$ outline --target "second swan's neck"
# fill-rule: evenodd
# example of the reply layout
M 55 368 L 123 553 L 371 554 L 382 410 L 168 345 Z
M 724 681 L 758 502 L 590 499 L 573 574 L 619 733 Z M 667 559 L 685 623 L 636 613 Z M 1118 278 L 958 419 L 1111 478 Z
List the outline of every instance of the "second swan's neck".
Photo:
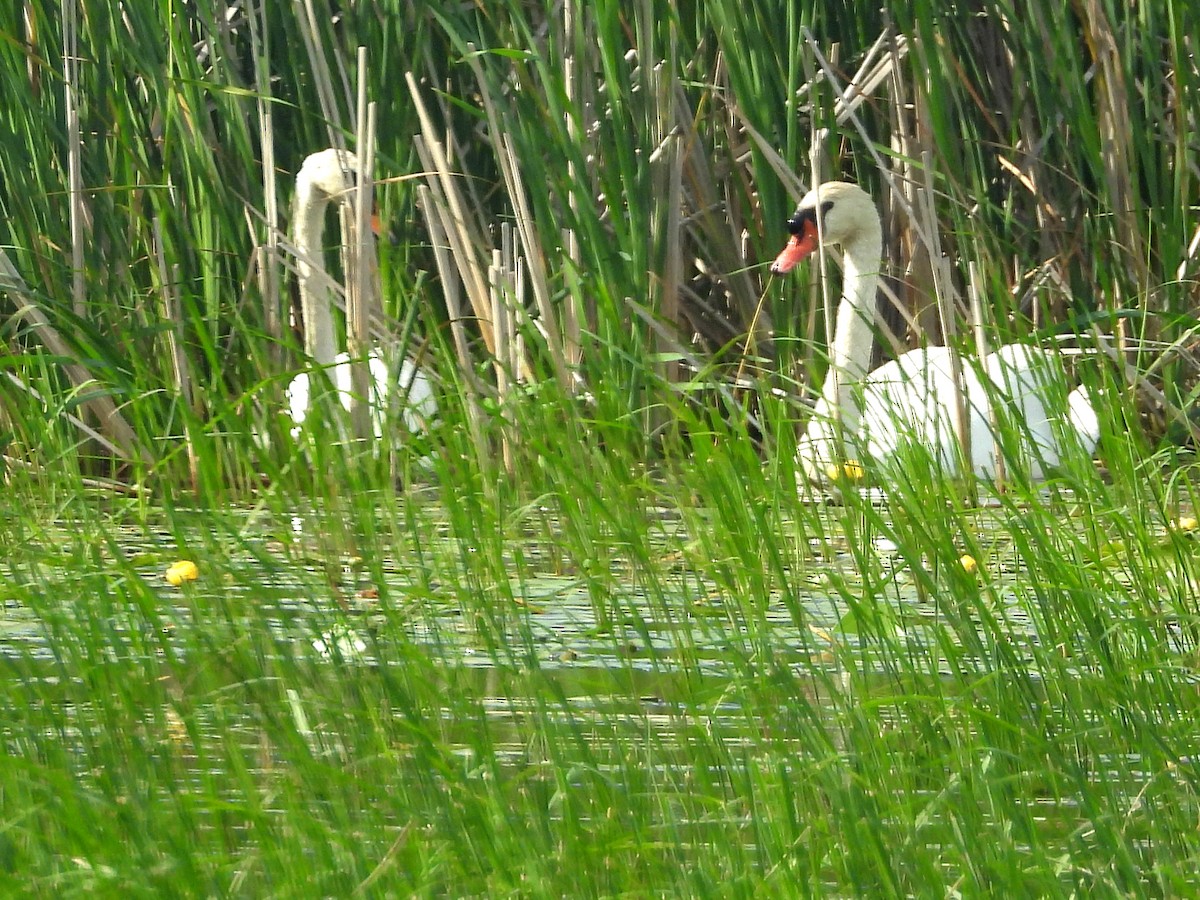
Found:
M 325 215 L 331 198 L 312 182 L 302 169 L 296 184 L 294 219 L 295 225 L 294 241 L 299 254 L 297 260 L 297 271 L 303 319 L 305 352 L 317 365 L 330 366 L 335 362 L 336 349 L 331 295 L 323 262 L 324 252 L 322 241 Z
M 844 246 L 843 283 L 843 296 L 838 306 L 833 339 L 829 354 L 829 366 L 815 415 L 827 422 L 833 418 L 837 409 L 844 431 L 852 436 L 858 427 L 859 409 L 855 398 L 859 384 L 869 371 L 874 341 L 874 322 L 878 276 L 882 251 L 881 230 L 877 222 L 874 228 L 866 227 L 857 240 Z

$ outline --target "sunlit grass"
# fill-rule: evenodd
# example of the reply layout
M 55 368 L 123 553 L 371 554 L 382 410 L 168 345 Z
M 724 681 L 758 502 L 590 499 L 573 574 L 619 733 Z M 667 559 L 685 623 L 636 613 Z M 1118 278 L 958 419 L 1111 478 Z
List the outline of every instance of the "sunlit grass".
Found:
M 48 890 L 186 884 L 346 892 L 368 882 L 393 890 L 515 890 L 531 883 L 557 893 L 582 876 L 609 891 L 663 883 L 696 890 L 740 874 L 752 883 L 793 883 L 917 888 L 942 871 L 1012 886 L 1144 884 L 1147 847 L 1180 846 L 1180 868 L 1161 871 L 1166 883 L 1183 877 L 1190 840 L 1194 638 L 1195 540 L 1166 520 L 1137 522 L 1119 488 L 1095 481 L 1087 503 L 1029 497 L 974 511 L 945 491 L 885 509 L 850 491 L 841 506 L 813 507 L 774 491 L 771 471 L 710 450 L 666 480 L 631 481 L 591 454 L 542 461 L 547 484 L 534 507 L 503 485 L 465 496 L 353 492 L 328 496 L 309 514 L 279 496 L 252 518 L 236 509 L 142 514 L 133 502 L 30 510 L 4 527 L 22 548 L 6 561 L 6 745 L 5 794 L 25 813 L 7 829 L 8 852 Z M 201 577 L 170 586 L 162 572 L 186 554 Z
M 215 5 L 90 7 L 81 19 L 80 147 L 66 145 L 60 7 L 28 3 L 30 29 L 0 46 L 9 92 L 0 157 L 6 252 L 25 283 L 2 330 L 0 546 L 0 883 L 9 893 L 257 896 L 775 894 L 1187 895 L 1198 855 L 1195 696 L 1200 585 L 1196 468 L 1182 419 L 1146 432 L 1142 424 L 1189 402 L 1194 311 L 1194 10 L 1177 2 L 1129 11 L 1053 7 L 1017 22 L 996 4 L 965 20 L 913 3 L 871 58 L 896 65 L 847 119 L 845 83 L 885 29 L 876 12 L 836 2 L 783 13 L 767 5 L 541 7 L 503 4 L 318 8 L 312 25 L 278 4 L 252 22 Z M 825 173 L 856 177 L 889 203 L 889 270 L 920 325 L 934 292 L 961 293 L 974 260 L 990 302 L 983 332 L 1008 339 L 1078 333 L 1078 373 L 1103 401 L 1100 465 L 1073 459 L 1046 484 L 968 488 L 913 464 L 884 485 L 867 459 L 833 467 L 829 496 L 800 484 L 793 461 L 802 393 L 824 370 L 822 304 L 795 282 L 760 281 L 793 201 L 787 170 L 809 180 L 809 148 L 824 126 Z M 333 441 L 321 427 L 295 438 L 277 416 L 284 386 L 304 362 L 289 322 L 288 177 L 306 153 L 352 137 L 354 46 L 368 47 L 367 93 L 379 102 L 379 198 L 399 242 L 379 246 L 387 326 L 437 378 L 440 421 L 429 434 L 376 446 Z M 459 248 L 430 247 L 433 223 L 451 202 L 450 185 L 472 221 Z M 415 136 L 444 142 L 450 171 L 429 174 Z M 936 232 L 956 270 L 932 274 L 922 229 Z M 137 442 L 125 450 L 95 397 L 108 397 Z M 1095 334 L 1110 336 L 1145 384 L 1103 352 Z M 885 174 L 919 185 L 906 214 Z M 462 286 L 478 275 L 496 308 L 481 309 Z M 85 245 L 72 245 L 71 203 L 89 222 Z M 70 197 L 72 152 L 86 190 Z

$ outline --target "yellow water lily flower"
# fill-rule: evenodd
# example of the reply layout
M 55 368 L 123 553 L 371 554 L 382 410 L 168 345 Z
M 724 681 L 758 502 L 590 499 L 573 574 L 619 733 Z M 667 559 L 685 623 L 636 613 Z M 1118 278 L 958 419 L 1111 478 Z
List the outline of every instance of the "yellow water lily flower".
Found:
M 865 476 L 864 467 L 856 460 L 849 460 L 840 465 L 831 464 L 825 467 L 825 473 L 829 480 L 834 482 L 843 480 L 850 481 L 861 481 Z
M 167 582 L 174 586 L 178 586 L 187 581 L 193 581 L 199 579 L 199 571 L 197 565 L 193 562 L 189 560 L 181 560 L 172 564 L 167 570 L 165 574 L 165 578 Z
M 971 574 L 975 574 L 978 570 L 978 562 L 974 557 L 968 554 L 961 555 L 959 560 L 960 564 L 966 573 Z
M 1200 525 L 1200 521 L 1194 516 L 1183 516 L 1169 524 L 1171 529 L 1182 533 L 1189 533 L 1197 530 Z

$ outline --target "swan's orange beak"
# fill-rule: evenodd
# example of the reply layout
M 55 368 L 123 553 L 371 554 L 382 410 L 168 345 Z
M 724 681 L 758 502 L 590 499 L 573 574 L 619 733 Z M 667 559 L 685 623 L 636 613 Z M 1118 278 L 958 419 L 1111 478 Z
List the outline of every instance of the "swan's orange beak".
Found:
M 371 230 L 376 239 L 381 241 L 386 239 L 392 246 L 398 246 L 400 242 L 399 234 L 394 228 L 380 217 L 377 211 L 373 211 L 371 217 Z
M 787 274 L 800 262 L 817 250 L 818 246 L 818 233 L 815 221 L 807 219 L 799 233 L 794 233 L 788 243 L 772 264 L 771 269 L 772 274 L 782 275 Z

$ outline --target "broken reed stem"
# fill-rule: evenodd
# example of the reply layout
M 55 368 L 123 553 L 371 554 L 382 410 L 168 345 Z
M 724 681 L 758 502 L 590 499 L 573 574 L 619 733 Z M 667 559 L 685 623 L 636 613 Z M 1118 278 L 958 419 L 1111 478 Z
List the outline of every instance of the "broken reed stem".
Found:
M 81 406 L 96 418 L 105 436 L 101 441 L 115 455 L 128 461 L 139 460 L 148 465 L 153 464 L 153 459 L 147 450 L 140 445 L 136 434 L 118 410 L 111 396 L 93 392 L 92 387 L 103 387 L 81 363 L 71 361 L 62 363 L 63 370 L 76 392 L 88 397 L 81 401 Z M 74 360 L 73 352 L 38 304 L 31 297 L 23 279 L 12 264 L 7 254 L 0 247 L 0 290 L 7 290 L 17 298 L 14 320 L 24 319 L 29 322 L 32 330 L 51 353 L 63 360 Z M 84 429 L 91 436 L 98 436 L 90 429 Z
M 443 219 L 443 229 L 453 258 L 456 262 L 488 353 L 494 358 L 496 354 L 494 326 L 491 320 L 489 294 L 477 255 L 477 249 L 472 235 L 482 234 L 477 224 L 470 219 L 451 171 L 443 144 L 437 133 L 413 73 L 409 71 L 405 75 L 406 83 L 415 105 L 421 125 L 422 146 L 428 159 L 425 167 L 435 178 L 439 186 L 442 202 L 434 203 Z
M 86 317 L 86 288 L 84 266 L 84 221 L 86 213 L 84 209 L 81 159 L 82 143 L 76 95 L 79 77 L 78 36 L 78 10 L 76 0 L 64 0 L 63 45 L 64 106 L 66 119 L 69 205 L 69 222 L 71 239 L 72 291 L 73 313 L 81 319 Z
M 184 418 L 184 442 L 193 493 L 199 490 L 199 464 L 195 446 L 192 423 L 195 411 L 189 360 L 180 342 L 178 332 L 183 320 L 180 302 L 174 288 L 175 281 L 168 277 L 168 268 L 163 249 L 161 222 L 156 215 L 151 221 L 157 272 L 159 277 L 164 319 L 168 325 L 165 334 L 176 392 L 189 412 Z
M 303 36 L 313 82 L 324 121 L 328 123 L 329 145 L 339 149 L 345 149 L 342 130 L 337 125 L 344 120 L 338 111 L 331 73 L 326 52 L 321 42 L 321 35 L 317 16 L 312 0 L 304 0 L 300 31 Z
M 482 461 L 487 458 L 487 446 L 482 427 L 484 413 L 480 401 L 482 388 L 474 374 L 474 366 L 470 351 L 470 341 L 464 323 L 460 273 L 452 260 L 441 214 L 442 207 L 433 199 L 433 190 L 429 184 L 417 184 L 418 206 L 425 219 L 441 283 L 453 343 L 458 362 L 458 372 L 463 388 L 465 417 L 478 458 Z M 419 135 L 416 139 L 419 153 L 425 157 Z
M 248 11 L 254 72 L 264 198 L 265 239 L 258 245 L 257 260 L 258 284 L 263 303 L 263 329 L 268 338 L 266 353 L 268 370 L 274 372 L 283 369 L 283 304 L 280 271 L 279 228 L 280 220 L 277 186 L 273 107 L 271 102 L 270 53 L 269 28 L 264 28 L 266 13 L 261 4 L 251 4 Z M 268 385 L 272 407 L 279 401 L 278 382 L 273 380 Z
M 502 127 L 497 106 L 493 100 L 486 77 L 473 44 L 468 43 L 468 62 L 476 79 L 488 123 L 488 133 L 513 211 L 529 272 L 529 279 L 538 311 L 545 328 L 546 346 L 557 381 L 564 391 L 569 391 L 572 382 L 562 335 L 563 331 L 554 312 L 543 250 L 528 203 L 527 196 L 511 135 Z M 519 367 L 524 374 L 529 374 L 522 360 Z
M 564 87 L 565 91 L 564 115 L 568 140 L 573 145 L 578 145 L 580 140 L 578 124 L 584 108 L 581 88 L 576 72 L 576 4 L 570 1 L 563 4 Z M 580 299 L 577 290 L 569 290 L 562 304 L 562 318 L 563 350 L 567 365 L 573 369 L 579 366 L 582 360 L 581 333 L 580 319 L 577 305 Z M 568 182 L 567 201 L 571 222 L 578 221 L 579 206 L 578 187 L 579 175 L 574 157 L 569 155 L 567 162 L 567 176 Z M 574 228 L 563 228 L 560 233 L 565 260 L 573 274 L 580 270 L 580 248 Z M 567 278 L 569 284 L 577 285 L 577 279 L 572 275 Z M 577 381 L 572 378 L 570 388 L 574 389 Z
M 875 147 L 871 134 L 858 115 L 857 110 L 865 96 L 861 96 L 844 105 L 840 114 L 846 118 L 836 120 L 840 126 L 846 120 L 851 122 L 862 139 L 862 145 L 874 163 L 881 177 L 891 189 L 895 198 L 910 218 L 920 238 L 930 247 L 934 247 L 934 240 L 921 220 L 916 215 L 899 189 L 886 161 Z M 845 97 L 849 89 L 842 85 L 833 68 L 820 50 L 814 37 L 807 27 L 801 27 L 801 33 L 815 60 L 819 63 L 826 78 L 837 95 Z M 907 54 L 909 44 L 897 41 L 897 46 Z M 893 65 L 890 59 L 880 65 Z
M 461 371 L 468 372 L 472 370 L 473 364 L 469 348 L 469 341 L 464 324 L 464 317 L 461 300 L 461 277 L 451 258 L 447 239 L 438 210 L 438 205 L 432 195 L 432 189 L 426 183 L 417 186 L 418 196 L 418 206 L 425 219 L 442 287 L 443 298 L 446 305 L 451 334 Z
M 88 438 L 96 442 L 106 450 L 115 458 L 123 458 L 124 454 L 122 450 L 107 437 L 93 428 L 81 419 L 68 412 L 62 412 L 63 417 Z M 43 406 L 49 406 L 51 401 L 11 372 L 2 373 L 17 390 L 30 396 L 37 403 Z M 4 462 L 9 463 L 16 462 L 11 456 L 3 456 Z M 4 409 L 0 409 L 0 420 L 8 411 Z M 139 490 L 133 486 L 132 490 Z M 0 395 L 1 401 L 4 395 Z
M 529 274 L 529 280 L 541 321 L 545 323 L 546 344 L 556 378 L 564 391 L 569 391 L 572 381 L 563 335 L 565 331 L 554 311 L 543 252 L 516 163 L 517 157 L 510 135 L 503 134 L 502 152 L 498 153 L 509 189 L 509 195 L 513 203 L 515 218 Z M 522 359 L 520 368 L 526 375 L 530 375 Z
M 508 408 L 510 393 L 509 361 L 512 353 L 512 335 L 510 331 L 510 318 L 506 311 L 512 298 L 505 297 L 507 285 L 504 244 L 511 244 L 511 227 L 507 222 L 502 227 L 502 248 L 493 249 L 488 281 L 491 299 L 492 319 L 496 327 L 497 364 L 496 370 L 498 404 L 504 426 L 501 430 L 501 457 L 505 472 L 511 475 L 513 471 L 511 423 L 511 412 Z
M 933 200 L 935 194 L 932 181 L 933 162 L 930 150 L 923 146 L 921 168 L 914 173 L 921 176 L 923 183 L 915 196 L 914 209 L 918 209 L 929 241 L 930 270 L 933 280 L 934 293 L 944 344 L 947 348 L 954 391 L 954 424 L 963 460 L 968 464 L 972 459 L 971 437 L 964 385 L 962 358 L 957 338 L 958 330 L 957 314 L 958 297 L 948 270 L 948 264 L 942 252 L 936 213 Z M 914 105 L 920 118 L 925 110 L 922 92 L 918 89 L 914 91 Z
M 661 293 L 657 310 L 662 319 L 677 329 L 681 326 L 679 295 L 683 269 L 681 240 L 683 147 L 679 132 L 673 128 L 650 155 L 649 162 L 654 169 L 655 181 L 661 188 L 660 196 L 665 198 L 657 211 L 662 225 L 654 230 L 663 236 L 661 247 L 662 259 Z M 682 370 L 679 360 L 665 359 L 661 373 L 668 383 L 673 384 L 681 380 Z M 659 352 L 665 355 L 667 349 L 660 346 Z
M 371 344 L 370 327 L 370 313 L 378 294 L 376 288 L 377 268 L 374 264 L 374 243 L 370 224 L 374 189 L 373 169 L 376 104 L 367 101 L 367 60 L 365 47 L 358 47 L 357 59 L 356 137 L 357 157 L 357 177 L 354 201 L 350 206 L 354 220 L 346 246 L 355 248 L 345 257 L 354 264 L 347 267 L 347 340 L 351 380 L 350 416 L 353 433 L 358 440 L 366 440 L 372 437 L 374 430 L 371 418 L 372 380 L 369 357 Z M 376 402 L 385 403 L 387 398 L 379 397 Z

